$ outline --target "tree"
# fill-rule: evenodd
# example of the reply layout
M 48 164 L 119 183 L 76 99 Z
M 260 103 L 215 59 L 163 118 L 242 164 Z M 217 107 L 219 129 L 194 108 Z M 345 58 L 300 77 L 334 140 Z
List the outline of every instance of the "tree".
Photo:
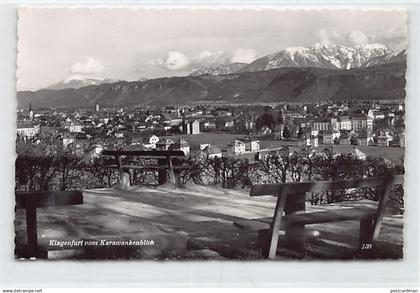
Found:
M 291 137 L 291 134 L 289 129 L 288 126 L 285 126 L 283 130 L 283 138 L 287 139 Z
M 337 136 L 334 140 L 334 144 L 338 145 L 339 143 L 340 145 L 340 140 Z
M 299 129 L 297 135 L 300 140 L 303 136 L 303 131 L 302 127 L 299 127 Z

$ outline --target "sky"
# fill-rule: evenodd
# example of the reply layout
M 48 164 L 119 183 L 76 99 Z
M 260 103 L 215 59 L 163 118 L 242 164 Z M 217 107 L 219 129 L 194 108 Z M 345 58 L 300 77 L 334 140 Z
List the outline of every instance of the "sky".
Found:
M 80 8 L 19 8 L 18 29 L 17 90 L 35 90 L 46 87 L 56 82 L 79 77 L 108 78 L 122 80 L 133 80 L 171 76 L 184 76 L 201 67 L 238 62 L 250 63 L 257 58 L 291 47 L 302 46 L 307 47 L 315 43 L 353 45 L 368 43 L 378 43 L 386 45 L 390 50 L 399 51 L 407 47 L 407 14 L 400 10 L 284 10 L 264 9 L 260 10 L 242 9 L 180 9 Z

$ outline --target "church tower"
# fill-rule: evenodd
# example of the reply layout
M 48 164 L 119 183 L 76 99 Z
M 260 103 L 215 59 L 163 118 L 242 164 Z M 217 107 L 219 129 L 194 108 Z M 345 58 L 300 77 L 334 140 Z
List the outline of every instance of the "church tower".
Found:
M 32 108 L 31 101 L 29 104 L 29 119 L 32 120 L 33 118 L 33 113 L 34 115 Z

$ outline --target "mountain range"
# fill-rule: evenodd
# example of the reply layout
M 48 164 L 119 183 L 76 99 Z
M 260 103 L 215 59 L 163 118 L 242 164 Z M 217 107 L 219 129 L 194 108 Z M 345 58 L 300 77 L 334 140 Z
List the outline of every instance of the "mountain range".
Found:
M 290 67 L 308 67 L 321 68 L 344 69 L 358 68 L 387 63 L 402 62 L 406 57 L 406 50 L 396 53 L 390 51 L 386 46 L 379 44 L 369 44 L 353 46 L 335 45 L 329 45 L 317 43 L 310 47 L 291 47 L 281 51 L 261 57 L 249 64 L 237 63 L 202 68 L 195 71 L 190 75 L 194 76 L 207 74 L 212 75 L 229 74 L 236 73 L 262 71 L 279 68 Z
M 71 76 L 65 80 L 55 83 L 46 88 L 46 89 L 55 90 L 60 90 L 70 88 L 78 89 L 87 86 L 93 85 L 97 85 L 109 83 L 113 83 L 118 82 L 118 80 L 89 77 L 80 76 L 78 75 L 73 75 L 75 76 Z
M 246 63 L 232 63 L 228 64 L 224 64 L 215 66 L 207 66 L 196 70 L 191 73 L 190 76 L 209 75 L 219 75 L 232 74 L 237 72 L 245 68 L 248 64 Z
M 405 96 L 405 80 L 406 62 L 399 62 L 374 65 L 367 67 L 348 69 L 326 68 L 305 68 L 297 67 L 279 68 L 270 70 L 220 75 L 206 75 L 162 78 L 134 82 L 120 81 L 115 83 L 86 86 L 78 89 L 69 88 L 60 90 L 45 89 L 36 91 L 23 91 L 17 93 L 19 109 L 27 108 L 30 101 L 33 108 L 42 107 L 69 107 L 73 108 L 92 107 L 96 104 L 103 106 L 128 106 L 142 104 L 172 105 L 177 104 L 226 102 L 231 103 L 282 102 L 313 102 L 325 100 L 402 100 Z
M 242 63 L 225 64 L 197 69 L 188 76 L 153 79 L 149 80 L 142 78 L 136 81 L 118 81 L 109 79 L 89 78 L 74 76 L 38 91 L 18 91 L 18 108 L 26 108 L 30 101 L 34 107 L 89 107 L 98 103 L 102 106 L 123 106 L 141 104 L 182 104 L 196 102 L 204 103 L 213 101 L 239 103 L 262 102 L 305 102 L 336 99 L 358 100 L 403 99 L 405 95 L 406 50 L 396 53 L 379 44 L 369 44 L 350 47 L 339 45 L 330 45 L 316 44 L 311 47 L 301 47 L 289 48 L 257 59 L 250 64 Z

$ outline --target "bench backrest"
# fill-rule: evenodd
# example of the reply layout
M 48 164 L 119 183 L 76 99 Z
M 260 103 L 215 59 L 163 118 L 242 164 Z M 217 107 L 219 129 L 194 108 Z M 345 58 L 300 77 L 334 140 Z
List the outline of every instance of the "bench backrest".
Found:
M 17 209 L 26 208 L 37 208 L 41 207 L 62 206 L 74 205 L 83 204 L 83 195 L 81 191 L 48 191 L 26 192 L 15 192 L 16 207 Z
M 289 196 L 298 195 L 302 198 L 302 194 L 309 192 L 319 192 L 331 190 L 335 190 L 355 188 L 376 187 L 383 187 L 383 191 L 379 198 L 379 202 L 374 221 L 374 226 L 371 240 L 376 240 L 379 234 L 380 229 L 385 211 L 393 185 L 403 184 L 404 180 L 403 175 L 396 175 L 394 176 L 372 177 L 368 178 L 333 181 L 328 181 L 308 182 L 269 184 L 262 184 L 254 186 L 250 192 L 250 196 L 258 196 L 269 195 L 278 197 L 274 213 L 272 228 L 273 235 L 277 235 L 281 223 L 281 219 Z M 270 249 L 270 255 L 272 258 L 275 254 L 275 249 L 277 246 L 277 238 L 273 236 L 271 240 Z
M 346 180 L 328 181 L 304 182 L 279 183 L 275 184 L 262 184 L 256 185 L 251 189 L 250 196 L 261 196 L 266 195 L 277 196 L 289 194 L 298 194 L 310 192 L 320 192 L 324 191 L 357 188 L 361 188 L 383 186 L 390 184 L 394 185 L 399 184 L 403 184 L 404 179 L 403 175 L 394 175 L 396 176 L 373 177 L 367 178 Z
M 146 157 L 157 158 L 178 157 L 184 157 L 185 155 L 183 151 L 177 150 L 170 150 L 166 151 L 152 150 L 148 151 L 142 150 L 137 151 L 129 150 L 123 151 L 125 150 L 103 150 L 102 155 L 123 156 L 135 156 Z
M 106 150 L 101 153 L 104 155 L 110 155 L 115 157 L 117 165 L 120 175 L 120 182 L 123 182 L 124 170 L 121 157 L 124 156 L 135 156 L 142 157 L 145 159 L 157 159 L 157 164 L 160 166 L 164 165 L 168 167 L 169 171 L 169 175 L 171 182 L 179 186 L 180 184 L 179 174 L 175 174 L 172 159 L 177 158 L 185 157 L 184 152 L 179 150 L 150 150 L 146 151 L 142 150 L 135 151 L 129 150 Z M 158 170 L 158 183 L 162 184 L 166 182 L 166 170 Z M 125 189 L 126 187 L 124 183 L 121 188 Z
M 25 192 L 15 192 L 16 209 L 26 209 L 27 242 L 28 244 L 27 251 L 28 257 L 38 256 L 37 225 L 36 209 L 41 207 L 64 206 L 83 204 L 83 192 L 76 190 L 74 191 L 47 191 Z

